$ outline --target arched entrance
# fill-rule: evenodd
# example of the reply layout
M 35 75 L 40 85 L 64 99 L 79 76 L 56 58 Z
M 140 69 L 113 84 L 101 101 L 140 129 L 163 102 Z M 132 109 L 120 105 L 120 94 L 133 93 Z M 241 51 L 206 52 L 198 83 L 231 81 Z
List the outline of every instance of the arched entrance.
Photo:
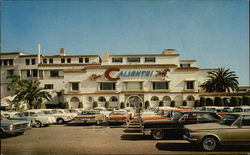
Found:
M 71 108 L 75 109 L 73 108 L 78 108 L 79 104 L 80 101 L 78 97 L 72 97 L 70 100 L 70 101 Z
M 143 100 L 140 96 L 134 95 L 128 97 L 126 102 L 128 105 L 128 106 L 136 108 L 141 108 L 143 105 Z

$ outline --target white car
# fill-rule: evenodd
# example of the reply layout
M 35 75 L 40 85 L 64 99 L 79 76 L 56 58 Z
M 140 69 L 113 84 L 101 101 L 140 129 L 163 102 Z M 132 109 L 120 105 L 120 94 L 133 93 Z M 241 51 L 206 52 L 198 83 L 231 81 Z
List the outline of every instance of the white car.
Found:
M 25 117 L 30 118 L 34 118 L 36 119 L 36 123 L 35 127 L 38 127 L 49 126 L 49 125 L 54 123 L 55 122 L 56 122 L 55 118 L 52 116 L 48 116 L 44 114 L 41 110 L 37 110 L 37 109 L 35 110 L 29 110 L 24 112 Z
M 74 119 L 75 116 L 77 116 L 77 114 L 70 113 L 68 110 L 68 112 L 64 111 L 67 109 L 40 109 L 47 115 L 49 115 L 54 117 L 56 121 L 56 123 L 61 124 L 66 123 L 64 122 L 68 122 Z
M 105 118 L 107 118 L 112 111 L 115 111 L 112 109 L 108 109 L 104 107 L 95 107 L 94 110 L 96 110 L 101 111 L 99 112 L 105 116 Z

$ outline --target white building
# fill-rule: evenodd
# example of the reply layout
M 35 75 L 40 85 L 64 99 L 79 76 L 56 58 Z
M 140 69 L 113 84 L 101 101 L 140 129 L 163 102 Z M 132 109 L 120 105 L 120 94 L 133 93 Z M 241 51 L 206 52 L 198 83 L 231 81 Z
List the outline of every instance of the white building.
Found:
M 216 69 L 201 69 L 196 66 L 196 60 L 180 60 L 180 55 L 173 49 L 164 50 L 161 54 L 139 55 L 109 55 L 106 51 L 102 59 L 97 55 L 66 55 L 65 50 L 60 48 L 60 55 L 50 56 L 40 55 L 40 47 L 38 47 L 38 54 L 34 55 L 18 52 L 1 53 L 1 98 L 13 94 L 6 87 L 10 80 L 6 80 L 7 75 L 15 74 L 20 75 L 22 79 L 33 78 L 38 78 L 41 83 L 41 87 L 45 87 L 48 91 L 52 93 L 53 98 L 50 103 L 58 104 L 60 102 L 69 102 L 70 107 L 74 108 L 78 107 L 79 102 L 83 102 L 84 107 L 91 107 L 93 102 L 97 102 L 99 106 L 104 106 L 105 102 L 109 102 L 110 107 L 119 107 L 122 101 L 129 106 L 136 103 L 144 108 L 146 100 L 152 106 L 158 106 L 161 100 L 166 105 L 170 105 L 170 101 L 174 100 L 177 106 L 182 106 L 184 99 L 189 106 L 193 106 L 195 100 L 199 99 L 199 95 L 201 91 L 199 86 L 207 77 L 207 72 Z

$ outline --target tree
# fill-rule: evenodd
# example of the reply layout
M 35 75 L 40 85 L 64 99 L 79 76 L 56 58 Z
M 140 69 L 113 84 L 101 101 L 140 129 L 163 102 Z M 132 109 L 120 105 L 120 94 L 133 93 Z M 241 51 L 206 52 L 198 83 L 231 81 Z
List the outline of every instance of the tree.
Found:
M 51 95 L 46 91 L 44 91 L 44 88 L 40 87 L 39 88 L 40 82 L 37 80 L 22 80 L 22 87 L 15 89 L 16 96 L 15 97 L 13 100 L 15 102 L 22 102 L 22 101 L 27 103 L 29 108 L 31 109 L 38 108 L 44 99 L 45 99 L 48 101 L 52 100 L 51 99 Z
M 242 105 L 250 105 L 250 98 L 245 96 L 242 98 Z
M 208 80 L 203 83 L 202 83 L 201 87 L 207 92 L 228 92 L 236 90 L 238 90 L 238 84 L 239 84 L 237 79 L 238 79 L 234 71 L 229 71 L 229 69 L 219 68 L 218 71 L 216 71 L 208 72 Z
M 145 101 L 145 109 L 147 109 L 151 106 L 150 105 L 149 101 Z
M 183 106 L 187 106 L 187 101 L 185 99 L 183 102 Z
M 199 106 L 201 107 L 205 106 L 205 98 L 203 97 L 200 98 Z
M 83 108 L 83 103 L 81 102 L 79 102 L 78 108 Z
M 222 101 L 221 97 L 215 97 L 214 101 L 214 105 L 217 106 L 222 106 Z
M 123 109 L 125 108 L 125 103 L 123 102 L 120 103 L 120 108 Z
M 194 107 L 199 107 L 199 100 L 195 100 L 194 105 Z
M 171 103 L 171 107 L 175 107 L 176 105 L 174 100 L 172 100 Z
M 10 90 L 14 91 L 15 95 L 19 90 L 27 81 L 25 80 L 21 80 L 20 76 L 18 75 L 10 75 L 5 79 L 10 79 L 10 83 L 7 85 L 7 89 Z
M 233 106 L 238 106 L 239 105 L 238 101 L 236 97 L 231 97 L 230 101 L 230 105 Z

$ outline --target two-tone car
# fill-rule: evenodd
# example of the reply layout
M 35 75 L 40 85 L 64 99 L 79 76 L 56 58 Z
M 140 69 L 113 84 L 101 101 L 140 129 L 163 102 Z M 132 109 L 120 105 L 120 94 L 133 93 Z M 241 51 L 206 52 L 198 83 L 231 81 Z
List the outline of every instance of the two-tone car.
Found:
M 83 111 L 82 112 L 82 113 L 74 118 L 73 121 L 69 122 L 69 124 L 86 124 L 91 123 L 99 125 L 101 123 L 105 122 L 105 118 L 104 114 L 100 113 L 100 111 L 96 110 L 85 110 Z
M 1 122 L 0 133 L 2 138 L 2 136 L 11 135 L 19 135 L 24 133 L 25 131 L 26 130 L 31 128 L 30 123 L 29 121 L 23 120 L 10 120 L 4 117 L 5 116 L 1 114 Z
M 55 117 L 46 115 L 40 110 L 38 109 L 32 109 L 34 110 L 29 110 L 24 112 L 25 117 L 28 118 L 35 118 L 36 120 L 36 122 L 35 127 L 40 127 L 49 126 L 49 125 L 54 123 L 56 122 Z
M 160 140 L 168 137 L 175 136 L 175 138 L 181 138 L 182 140 L 182 136 L 184 131 L 184 125 L 190 124 L 205 123 L 212 122 L 216 122 L 221 118 L 217 113 L 213 112 L 192 111 L 191 111 L 179 111 L 181 112 L 177 112 L 168 120 L 151 120 L 143 121 L 142 124 L 142 132 L 146 135 L 151 135 L 153 139 Z
M 202 147 L 201 148 L 207 151 L 213 151 L 217 149 L 220 145 L 250 145 L 250 113 L 232 113 L 227 115 L 217 122 L 215 123 L 196 124 L 190 125 L 185 125 L 185 131 L 183 137 L 190 142 L 198 144 Z
M 117 123 L 122 124 L 127 124 L 129 122 L 130 118 L 130 114 L 127 114 L 129 113 L 125 110 L 116 110 L 110 113 L 110 114 L 107 118 L 107 120 L 108 124 L 112 125 L 113 124 L 119 124 Z

